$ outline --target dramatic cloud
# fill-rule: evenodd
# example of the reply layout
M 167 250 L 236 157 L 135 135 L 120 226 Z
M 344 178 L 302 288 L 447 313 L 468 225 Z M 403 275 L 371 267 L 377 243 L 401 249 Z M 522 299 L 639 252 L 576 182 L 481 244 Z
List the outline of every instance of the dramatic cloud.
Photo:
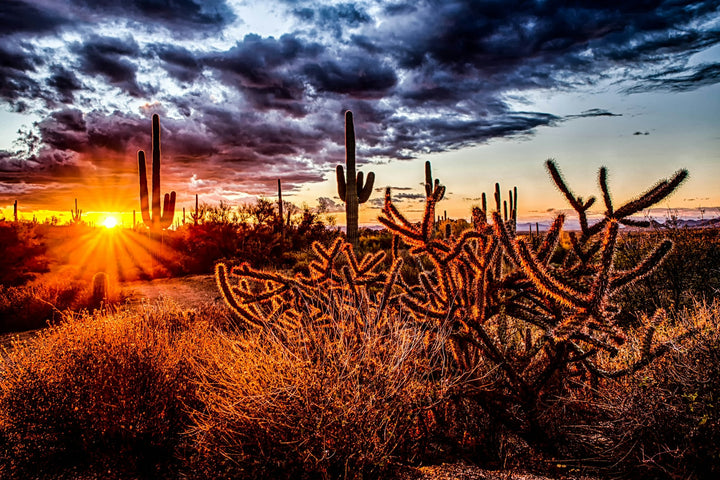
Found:
M 402 159 L 479 144 L 494 138 L 532 135 L 538 127 L 550 127 L 579 118 L 620 116 L 600 106 L 569 115 L 518 108 L 525 96 L 590 88 L 604 80 L 625 93 L 691 90 L 720 81 L 720 63 L 693 63 L 690 58 L 720 44 L 719 6 L 716 1 L 678 2 L 671 0 L 590 2 L 584 1 L 493 2 L 468 0 L 383 2 L 371 0 L 343 3 L 293 0 L 271 2 L 274 18 L 265 19 L 284 31 L 271 36 L 255 30 L 252 15 L 226 0 L 43 1 L 5 0 L 0 17 L 0 103 L 5 110 L 31 114 L 41 119 L 19 138 L 20 150 L 0 152 L 0 186 L 19 185 L 19 171 L 26 182 L 49 183 L 49 173 L 74 179 L 82 169 L 128 176 L 134 169 L 137 149 L 149 149 L 150 115 L 159 112 L 162 117 L 164 154 L 173 159 L 163 167 L 173 181 L 220 194 L 211 179 L 224 178 L 223 193 L 236 194 L 271 192 L 276 178 L 282 178 L 289 191 L 305 183 L 321 181 L 343 155 L 342 112 L 354 110 L 359 160 Z

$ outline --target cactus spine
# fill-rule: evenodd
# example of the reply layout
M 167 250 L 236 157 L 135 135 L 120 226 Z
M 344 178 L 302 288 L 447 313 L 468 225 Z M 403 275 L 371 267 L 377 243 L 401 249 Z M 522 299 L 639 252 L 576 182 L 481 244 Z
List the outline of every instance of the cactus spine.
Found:
M 176 198 L 176 193 L 173 191 L 169 194 L 164 195 L 163 207 L 161 212 L 160 198 L 161 194 L 160 181 L 160 124 L 158 115 L 154 114 L 152 118 L 152 217 L 151 215 L 146 172 L 146 167 L 145 154 L 143 150 L 138 151 L 138 160 L 140 184 L 140 190 L 141 210 L 143 222 L 152 231 L 157 232 L 167 228 L 172 224 L 174 213 Z
M 342 165 L 338 165 L 336 172 L 339 198 L 346 204 L 346 214 L 347 236 L 349 242 L 354 245 L 357 245 L 358 235 L 358 205 L 367 201 L 372 191 L 375 176 L 373 172 L 368 172 L 367 181 L 363 182 L 363 172 L 358 172 L 356 177 L 355 137 L 352 111 L 345 111 L 345 143 L 347 172 L 345 173 Z
M 70 211 L 72 220 L 72 222 L 76 224 L 81 222 L 81 220 L 82 210 L 78 210 L 78 206 L 77 199 L 74 200 L 75 205 L 75 209 Z

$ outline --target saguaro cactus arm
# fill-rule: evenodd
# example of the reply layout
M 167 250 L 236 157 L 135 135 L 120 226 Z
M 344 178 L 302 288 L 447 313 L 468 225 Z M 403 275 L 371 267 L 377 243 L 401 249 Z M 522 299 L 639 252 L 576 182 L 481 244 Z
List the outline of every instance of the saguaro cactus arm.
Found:
M 146 165 L 145 154 L 142 150 L 138 152 L 138 161 L 140 185 L 140 192 L 141 214 L 143 221 L 148 227 L 152 227 L 152 222 L 150 214 L 149 205 L 148 184 L 147 186 Z
M 358 203 L 362 204 L 366 202 L 369 198 L 372 192 L 375 176 L 374 172 L 369 172 L 365 183 L 363 183 L 363 172 L 358 172 L 356 184 L 358 189 Z
M 426 195 L 428 198 L 436 192 L 440 192 L 440 187 L 441 187 L 439 179 L 434 179 L 434 183 L 433 181 L 431 165 L 430 161 L 426 161 L 425 164 L 425 184 L 424 184 Z M 436 201 L 440 201 L 444 196 L 445 191 L 443 186 L 441 193 L 437 199 L 436 197 Z
M 346 194 L 347 190 L 344 170 L 342 165 L 338 165 L 336 169 L 336 175 L 338 190 L 338 194 L 341 201 L 346 202 Z

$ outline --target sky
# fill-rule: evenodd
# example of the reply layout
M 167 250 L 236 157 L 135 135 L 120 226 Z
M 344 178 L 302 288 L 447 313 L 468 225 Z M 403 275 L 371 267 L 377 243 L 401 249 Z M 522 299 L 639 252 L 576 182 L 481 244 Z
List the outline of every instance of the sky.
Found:
M 354 112 L 359 170 L 376 172 L 375 193 L 360 209 L 361 224 L 372 224 L 379 213 L 385 187 L 391 186 L 399 208 L 418 219 L 424 203 L 424 161 L 431 160 L 434 174 L 448 189 L 438 209 L 453 218 L 469 217 L 470 208 L 499 181 L 504 192 L 517 185 L 521 221 L 544 221 L 567 206 L 544 170 L 544 160 L 554 158 L 578 196 L 599 195 L 596 179 L 599 166 L 607 166 L 615 202 L 625 202 L 681 168 L 690 170 L 690 179 L 652 214 L 660 219 L 669 212 L 698 217 L 720 217 L 720 5 L 716 0 L 692 2 L 662 0 L 584 1 L 381 1 L 333 2 L 293 0 L 3 0 L 0 6 L 0 209 L 9 218 L 16 199 L 23 217 L 55 215 L 66 222 L 75 197 L 86 214 L 121 213 L 126 224 L 139 203 L 137 150 L 151 150 L 151 114 L 160 114 L 162 130 L 162 192 L 177 191 L 178 209 L 194 207 L 194 195 L 210 205 L 222 200 L 234 205 L 263 197 L 275 199 L 280 178 L 285 200 L 316 206 L 320 201 L 332 211 L 343 211 L 336 189 L 335 166 L 344 163 L 343 111 Z

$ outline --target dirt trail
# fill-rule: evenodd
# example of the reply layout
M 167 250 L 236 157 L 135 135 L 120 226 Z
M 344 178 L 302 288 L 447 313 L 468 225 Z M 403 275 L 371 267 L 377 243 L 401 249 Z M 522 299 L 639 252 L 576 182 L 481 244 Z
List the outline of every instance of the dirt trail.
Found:
M 151 303 L 161 299 L 168 299 L 173 301 L 183 308 L 196 308 L 208 302 L 222 302 L 220 295 L 212 275 L 197 275 L 184 277 L 146 281 L 127 282 L 120 286 L 123 296 L 132 304 L 138 304 L 146 301 Z
M 199 308 L 208 302 L 223 303 L 212 275 L 196 275 L 185 277 L 144 281 L 127 282 L 119 285 L 120 295 L 131 305 L 138 305 L 145 302 L 153 303 L 163 299 L 168 299 L 176 303 L 182 308 Z M 23 340 L 32 339 L 40 329 L 22 332 L 0 333 L 0 354 L 2 354 L 3 347 L 10 348 L 13 340 Z

